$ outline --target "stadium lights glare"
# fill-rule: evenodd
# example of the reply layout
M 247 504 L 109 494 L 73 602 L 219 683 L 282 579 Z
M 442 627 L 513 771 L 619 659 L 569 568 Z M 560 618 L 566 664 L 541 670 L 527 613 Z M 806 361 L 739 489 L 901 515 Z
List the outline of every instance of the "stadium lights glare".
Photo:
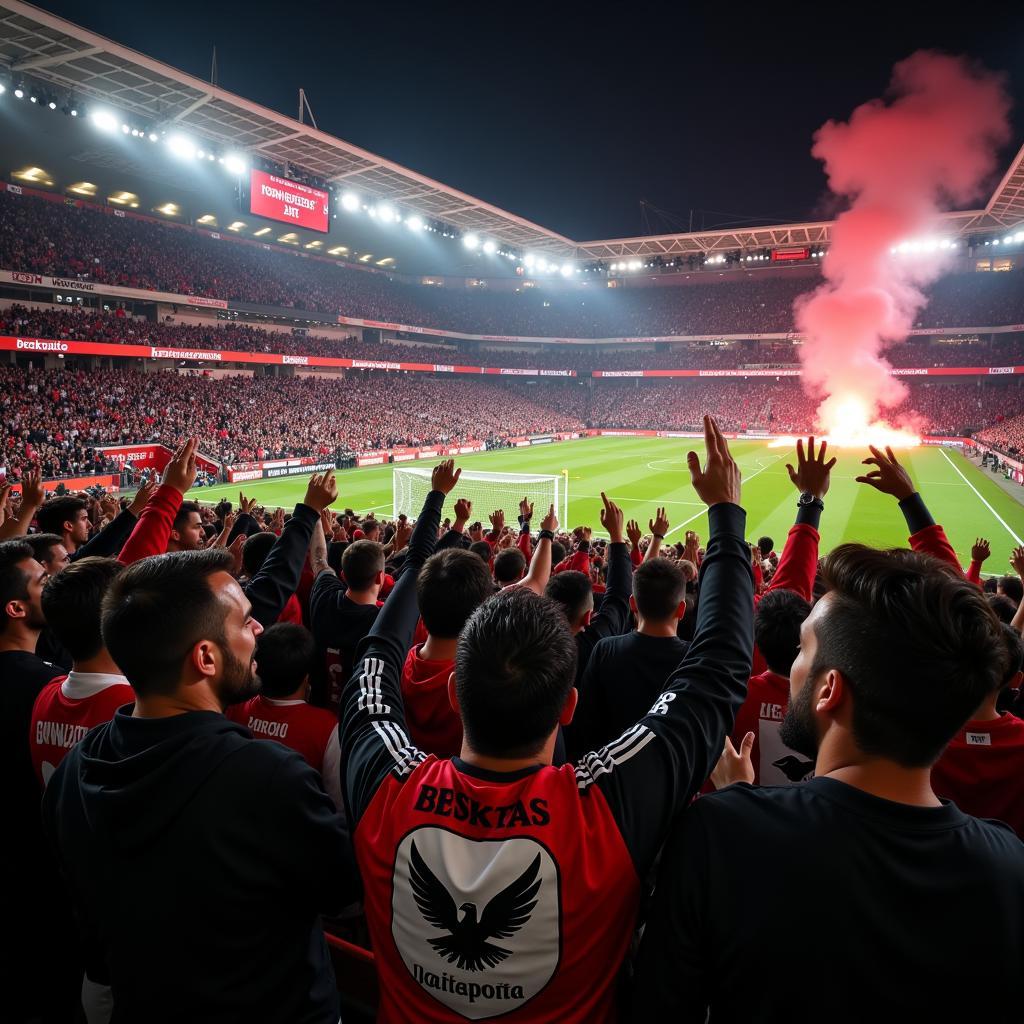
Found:
M 100 130 L 109 132 L 115 130 L 117 126 L 117 120 L 110 111 L 100 110 L 94 112 L 92 116 L 93 124 Z
M 246 161 L 240 154 L 230 154 L 223 158 L 223 163 L 226 170 L 233 174 L 242 174 L 246 169 Z
M 75 108 L 71 108 L 69 112 L 71 117 L 77 117 L 78 115 L 78 110 Z
M 352 192 L 345 192 L 341 198 L 341 204 L 344 209 L 349 212 L 356 212 L 360 207 L 360 200 L 358 195 Z
M 548 264 L 546 258 L 541 257 L 536 260 L 536 267 L 539 272 L 543 273 L 548 270 Z
M 386 203 L 381 203 L 376 206 L 376 216 L 385 223 L 391 223 L 397 219 L 395 211 L 393 207 Z
M 158 135 L 154 132 L 150 132 L 148 138 L 150 142 L 154 143 L 158 141 Z M 75 111 L 72 111 L 72 115 L 75 116 Z
M 167 143 L 170 150 L 176 155 L 185 158 L 192 158 L 196 156 L 196 149 L 191 140 L 184 136 L 175 134 L 169 137 Z
M 477 235 L 472 233 L 463 236 L 463 243 L 466 248 L 472 251 L 479 247 L 479 239 Z
M 568 278 L 573 275 L 574 271 L 574 267 L 570 263 L 566 263 L 561 266 L 560 271 L 561 275 L 565 278 Z
M 421 230 L 425 227 L 421 217 L 417 215 L 412 215 L 405 220 L 408 228 L 415 231 Z
M 527 254 L 523 260 L 524 265 L 529 269 L 533 268 L 536 262 L 536 257 L 532 254 Z
M 14 93 L 15 97 L 19 99 L 24 98 L 24 92 L 21 88 L 17 88 Z
M 51 111 L 56 110 L 56 102 L 55 102 L 51 100 L 47 105 L 48 107 Z
M 491 240 L 488 240 L 483 243 L 483 250 L 486 254 L 490 255 L 495 253 L 497 248 L 496 243 Z

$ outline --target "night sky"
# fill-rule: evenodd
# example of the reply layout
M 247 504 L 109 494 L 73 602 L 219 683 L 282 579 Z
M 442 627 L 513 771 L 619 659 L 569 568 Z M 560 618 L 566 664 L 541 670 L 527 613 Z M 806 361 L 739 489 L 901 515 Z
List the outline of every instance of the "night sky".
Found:
M 942 5 L 891 4 L 838 26 L 834 19 L 853 5 L 751 5 L 730 3 L 619 4 L 603 14 L 592 4 L 272 3 L 184 0 L 165 5 L 109 0 L 43 0 L 39 6 L 208 81 L 212 46 L 217 46 L 220 86 L 294 117 L 299 86 L 304 86 L 321 129 L 578 240 L 688 230 L 691 209 L 694 229 L 795 221 L 831 216 L 822 173 L 809 153 L 812 134 L 827 118 L 845 119 L 856 105 L 883 92 L 893 63 L 921 47 L 965 54 L 1007 74 L 1014 105 L 1015 141 L 1002 157 L 1000 177 L 1024 138 L 1024 9 L 1017 5 L 982 5 L 942 16 Z

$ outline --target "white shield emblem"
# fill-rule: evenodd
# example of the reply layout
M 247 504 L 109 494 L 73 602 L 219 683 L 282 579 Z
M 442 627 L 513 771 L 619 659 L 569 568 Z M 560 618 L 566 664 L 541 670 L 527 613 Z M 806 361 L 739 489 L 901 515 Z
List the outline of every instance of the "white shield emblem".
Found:
M 474 1021 L 504 1014 L 520 1008 L 548 985 L 560 959 L 560 901 L 558 869 L 546 848 L 533 839 L 520 837 L 501 840 L 472 840 L 441 828 L 424 827 L 407 834 L 397 849 L 393 882 L 393 935 L 398 951 L 415 981 L 437 1001 Z

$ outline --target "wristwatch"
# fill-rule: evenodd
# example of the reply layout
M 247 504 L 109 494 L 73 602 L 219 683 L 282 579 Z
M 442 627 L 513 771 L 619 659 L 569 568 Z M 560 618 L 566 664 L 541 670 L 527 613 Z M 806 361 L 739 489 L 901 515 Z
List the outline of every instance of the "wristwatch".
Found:
M 808 492 L 802 492 L 799 497 L 797 505 L 798 509 L 811 508 L 816 508 L 820 513 L 825 508 L 822 499 Z

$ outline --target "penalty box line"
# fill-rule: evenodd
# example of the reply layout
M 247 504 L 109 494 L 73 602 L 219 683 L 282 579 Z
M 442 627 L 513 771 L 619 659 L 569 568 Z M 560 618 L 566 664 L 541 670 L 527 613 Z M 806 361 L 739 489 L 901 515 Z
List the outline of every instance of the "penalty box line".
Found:
M 679 525 L 669 530 L 666 536 L 667 537 L 688 525 L 706 513 L 706 506 L 702 511 L 692 516 Z M 778 456 L 776 462 L 770 462 L 766 465 L 762 465 L 758 470 L 746 477 L 741 478 L 741 484 L 744 484 L 776 464 L 783 456 Z
M 1024 541 L 1020 538 L 999 514 L 988 501 L 966 477 L 955 463 L 948 455 L 942 447 L 938 449 L 949 464 L 985 506 L 1016 542 L 1018 546 L 1024 545 Z

